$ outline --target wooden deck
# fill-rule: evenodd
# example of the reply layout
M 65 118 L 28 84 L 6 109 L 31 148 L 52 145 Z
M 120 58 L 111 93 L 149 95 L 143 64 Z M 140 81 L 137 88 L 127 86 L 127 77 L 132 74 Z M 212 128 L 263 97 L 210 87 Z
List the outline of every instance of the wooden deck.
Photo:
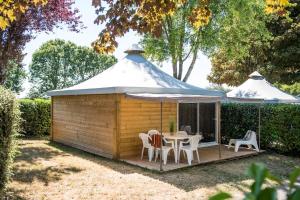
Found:
M 191 166 L 207 164 L 210 163 L 236 159 L 252 156 L 257 155 L 263 152 L 264 151 L 257 152 L 253 150 L 245 148 L 240 148 L 238 152 L 234 152 L 233 148 L 229 149 L 228 150 L 227 145 L 222 145 L 221 148 L 221 159 L 219 156 L 219 147 L 217 144 L 216 146 L 204 147 L 198 149 L 199 152 L 200 162 L 199 164 L 196 156 L 194 152 L 194 161 L 193 161 Z M 159 158 L 156 163 L 155 161 L 149 162 L 148 160 L 148 156 L 146 152 L 142 161 L 139 157 L 132 157 L 124 159 L 121 161 L 144 168 L 152 170 L 160 171 L 160 165 Z M 187 162 L 188 161 L 182 157 L 184 156 L 181 156 L 180 163 L 178 164 L 177 165 L 174 161 L 173 152 L 170 152 L 168 157 L 168 161 L 167 165 L 163 165 L 163 171 L 169 171 L 182 168 L 189 167 L 190 167 Z

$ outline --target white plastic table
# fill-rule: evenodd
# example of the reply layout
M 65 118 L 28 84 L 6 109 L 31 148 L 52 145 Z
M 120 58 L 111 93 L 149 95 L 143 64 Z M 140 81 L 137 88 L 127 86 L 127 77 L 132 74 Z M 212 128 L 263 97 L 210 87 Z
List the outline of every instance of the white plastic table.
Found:
M 166 138 L 168 140 L 174 140 L 175 145 L 174 149 L 175 147 L 174 151 L 176 164 L 177 163 L 178 163 L 179 158 L 178 157 L 178 140 L 182 140 L 189 139 L 189 137 L 192 137 L 188 135 L 186 136 L 179 134 L 174 133 L 172 136 L 170 133 L 163 133 L 164 138 Z

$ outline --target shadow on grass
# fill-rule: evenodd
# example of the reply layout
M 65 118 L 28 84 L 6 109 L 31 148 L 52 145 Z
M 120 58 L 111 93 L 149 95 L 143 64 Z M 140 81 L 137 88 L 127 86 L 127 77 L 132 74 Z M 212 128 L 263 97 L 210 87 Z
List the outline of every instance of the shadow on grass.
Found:
M 47 144 L 62 151 L 75 156 L 94 162 L 98 164 L 106 167 L 123 174 L 131 174 L 135 173 L 143 175 L 176 186 L 177 188 L 185 190 L 187 192 L 197 189 L 207 187 L 213 187 L 219 184 L 226 183 L 236 187 L 239 186 L 241 181 L 249 179 L 244 173 L 248 165 L 243 166 L 246 167 L 240 171 L 243 171 L 240 173 L 234 170 L 226 170 L 226 163 L 211 164 L 200 166 L 196 166 L 188 168 L 172 171 L 160 173 L 160 172 L 150 170 L 128 164 L 122 161 L 112 160 L 77 149 L 58 143 L 51 141 Z M 234 161 L 227 161 L 230 162 L 241 162 L 236 160 Z M 239 188 L 242 190 L 242 187 Z
M 59 157 L 70 156 L 70 155 L 60 151 L 54 149 L 48 146 L 30 146 L 35 143 L 32 143 L 25 139 L 26 143 L 20 143 L 19 145 L 20 149 L 19 153 L 15 159 L 15 164 L 13 170 L 13 174 L 12 179 L 19 182 L 27 183 L 31 183 L 35 180 L 37 180 L 44 183 L 44 185 L 48 185 L 51 182 L 61 180 L 63 175 L 67 175 L 73 173 L 80 173 L 83 169 L 72 167 L 60 165 L 56 166 L 45 166 L 39 162 L 51 161 L 52 158 Z
M 46 186 L 51 182 L 57 181 L 61 180 L 62 175 L 67 175 L 73 173 L 77 173 L 82 171 L 83 170 L 75 167 L 67 167 L 59 166 L 57 167 L 48 167 L 40 169 L 29 169 L 31 170 L 23 169 L 15 169 L 14 171 L 13 180 L 26 183 L 31 183 L 35 180 L 37 180 L 43 182 Z
M 24 145 L 21 149 L 22 154 L 19 155 L 17 159 L 20 161 L 24 161 L 28 164 L 33 164 L 40 159 L 50 160 L 52 158 L 63 156 L 75 156 L 83 159 L 88 160 L 123 174 L 138 174 L 152 178 L 172 185 L 187 192 L 201 188 L 205 188 L 214 187 L 218 184 L 225 184 L 234 187 L 243 192 L 243 188 L 247 185 L 242 181 L 249 179 L 249 177 L 245 175 L 245 171 L 252 162 L 261 162 L 265 163 L 272 173 L 278 176 L 286 178 L 289 171 L 296 165 L 300 165 L 300 159 L 294 159 L 276 154 L 264 154 L 249 158 L 245 158 L 238 160 L 227 161 L 222 163 L 217 163 L 181 169 L 174 171 L 160 173 L 160 172 L 148 170 L 119 161 L 109 159 L 82 151 L 65 145 L 54 142 L 43 142 L 47 146 L 29 147 Z M 43 182 L 46 186 L 49 182 L 60 180 L 62 175 L 72 173 L 77 173 L 85 169 L 69 168 L 65 166 L 56 166 L 54 167 L 48 167 L 41 169 L 37 169 L 23 170 L 22 167 L 16 167 L 15 171 L 14 180 L 22 182 L 29 183 L 36 179 Z

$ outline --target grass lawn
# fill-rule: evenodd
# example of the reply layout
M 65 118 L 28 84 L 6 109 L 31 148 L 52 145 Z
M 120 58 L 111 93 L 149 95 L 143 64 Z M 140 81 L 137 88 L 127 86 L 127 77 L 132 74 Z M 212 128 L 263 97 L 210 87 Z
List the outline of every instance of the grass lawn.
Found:
M 9 199 L 121 199 L 206 199 L 211 195 L 220 190 L 230 192 L 234 195 L 235 199 L 239 199 L 245 188 L 251 182 L 245 174 L 245 171 L 251 162 L 262 162 L 266 164 L 273 174 L 285 179 L 287 175 L 295 166 L 300 166 L 300 159 L 274 154 L 266 153 L 258 156 L 216 164 L 211 164 L 203 166 L 198 166 L 180 170 L 168 172 L 162 174 L 143 169 L 120 162 L 114 161 L 97 156 L 69 147 L 50 142 L 46 140 L 22 140 L 19 145 L 20 149 L 20 153 L 17 157 L 14 166 L 14 173 L 12 182 L 9 185 Z

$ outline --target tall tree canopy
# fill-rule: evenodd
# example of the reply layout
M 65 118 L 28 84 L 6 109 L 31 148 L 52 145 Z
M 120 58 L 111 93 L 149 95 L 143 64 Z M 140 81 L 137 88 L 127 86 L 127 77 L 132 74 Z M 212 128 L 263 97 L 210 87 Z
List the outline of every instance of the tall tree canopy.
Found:
M 213 13 L 209 22 L 206 26 L 196 28 L 189 23 L 189 5 L 187 4 L 171 16 L 167 16 L 165 20 L 162 23 L 162 33 L 160 37 L 156 37 L 146 33 L 141 42 L 146 52 L 146 56 L 151 58 L 153 60 L 161 62 L 170 60 L 172 65 L 173 73 L 173 77 L 174 77 L 185 82 L 187 81 L 196 63 L 199 51 L 208 52 L 216 45 L 217 35 L 216 25 L 219 19 L 219 15 L 223 10 L 225 1 L 216 1 L 211 1 L 207 8 Z
M 143 0 L 131 1 L 93 0 L 93 4 L 96 8 L 98 16 L 95 23 L 105 23 L 105 27 L 99 35 L 99 37 L 93 44 L 96 51 L 108 53 L 114 51 L 117 45 L 116 38 L 122 36 L 130 30 L 136 31 L 146 37 L 142 42 L 146 49 L 147 55 L 155 60 L 162 61 L 170 59 L 173 67 L 173 76 L 178 79 L 186 81 L 193 69 L 197 56 L 199 50 L 206 50 L 208 45 L 211 49 L 214 43 L 213 39 L 219 37 L 216 33 L 218 26 L 216 23 L 217 19 L 226 16 L 221 8 L 223 4 L 247 4 L 247 1 L 236 0 L 223 0 L 219 1 L 199 0 L 167 0 L 161 1 Z M 267 13 L 285 14 L 285 9 L 289 4 L 288 0 L 265 0 L 263 3 L 263 11 Z M 184 75 L 183 65 L 189 61 L 187 71 Z M 207 27 L 208 23 L 212 26 Z M 223 7 L 224 10 L 229 7 Z
M 163 0 L 161 1 L 145 0 L 125 1 L 121 0 L 92 0 L 92 4 L 95 6 L 98 16 L 94 23 L 100 24 L 105 23 L 105 27 L 101 32 L 98 39 L 93 44 L 95 49 L 100 52 L 113 52 L 117 46 L 116 37 L 122 36 L 130 30 L 134 30 L 142 34 L 150 34 L 157 37 L 161 36 L 163 31 L 163 22 L 169 17 L 179 12 L 183 9 L 189 9 L 186 13 L 187 21 L 191 26 L 197 29 L 205 25 L 209 22 L 211 15 L 211 11 L 209 8 L 210 0 Z M 286 7 L 290 5 L 289 0 L 264 0 L 265 10 L 266 13 L 275 13 L 284 16 Z
M 93 0 L 93 4 L 96 8 L 99 15 L 95 22 L 98 23 L 105 23 L 105 29 L 101 32 L 97 41 L 93 43 L 95 49 L 100 52 L 110 52 L 114 51 L 117 45 L 116 38 L 122 36 L 130 30 L 134 30 L 142 34 L 148 33 L 156 37 L 161 36 L 163 29 L 163 21 L 183 9 L 187 10 L 185 14 L 187 22 L 192 26 L 197 29 L 208 23 L 212 12 L 208 8 L 209 0 L 168 0 L 160 1 L 146 0 L 126 1 L 116 0 L 118 1 L 106 0 Z
M 24 88 L 23 89 L 23 84 L 27 76 L 27 74 L 23 66 L 12 60 L 7 64 L 11 67 L 7 68 L 9 69 L 6 75 L 6 80 L 5 78 L 4 86 L 17 94 L 21 94 L 19 93 L 22 92 Z
M 45 43 L 33 54 L 32 61 L 29 67 L 30 73 L 30 81 L 33 85 L 31 89 L 30 93 L 39 96 L 43 96 L 46 91 L 60 89 L 74 85 L 90 78 L 101 72 L 116 63 L 116 58 L 112 56 L 104 55 L 96 53 L 92 48 L 77 46 L 75 43 L 58 40 L 52 40 Z
M 72 0 L 20 0 L 14 1 L 10 0 L 6 1 L 0 0 L 0 21 L 6 21 L 4 25 L 1 26 L 0 31 L 0 84 L 4 83 L 7 71 L 9 66 L 8 63 L 10 60 L 14 60 L 18 63 L 21 63 L 23 56 L 22 52 L 26 43 L 34 37 L 34 33 L 45 31 L 51 31 L 61 23 L 67 24 L 71 30 L 76 31 L 81 24 L 78 14 L 78 10 L 72 8 L 74 1 Z
M 292 84 L 300 81 L 300 9 L 299 0 L 292 0 L 288 8 L 286 8 L 286 15 L 282 16 L 274 15 L 266 15 L 265 10 L 263 5 L 263 1 L 251 1 L 255 4 L 247 8 L 253 11 L 246 14 L 248 23 L 244 21 L 240 20 L 240 12 L 244 13 L 244 9 L 234 9 L 233 16 L 224 20 L 222 24 L 220 37 L 222 42 L 218 49 L 212 55 L 212 72 L 208 77 L 209 81 L 219 84 L 225 83 L 232 86 L 238 85 L 247 79 L 249 74 L 256 70 L 260 71 L 263 74 L 272 82 L 276 82 Z M 228 19 L 234 19 L 232 20 L 228 21 Z
M 31 7 L 37 7 L 41 5 L 44 6 L 47 2 L 47 0 L 0 0 L 0 29 L 4 30 L 5 29 L 14 21 L 18 20 L 19 17 L 20 19 L 21 14 L 23 14 Z

